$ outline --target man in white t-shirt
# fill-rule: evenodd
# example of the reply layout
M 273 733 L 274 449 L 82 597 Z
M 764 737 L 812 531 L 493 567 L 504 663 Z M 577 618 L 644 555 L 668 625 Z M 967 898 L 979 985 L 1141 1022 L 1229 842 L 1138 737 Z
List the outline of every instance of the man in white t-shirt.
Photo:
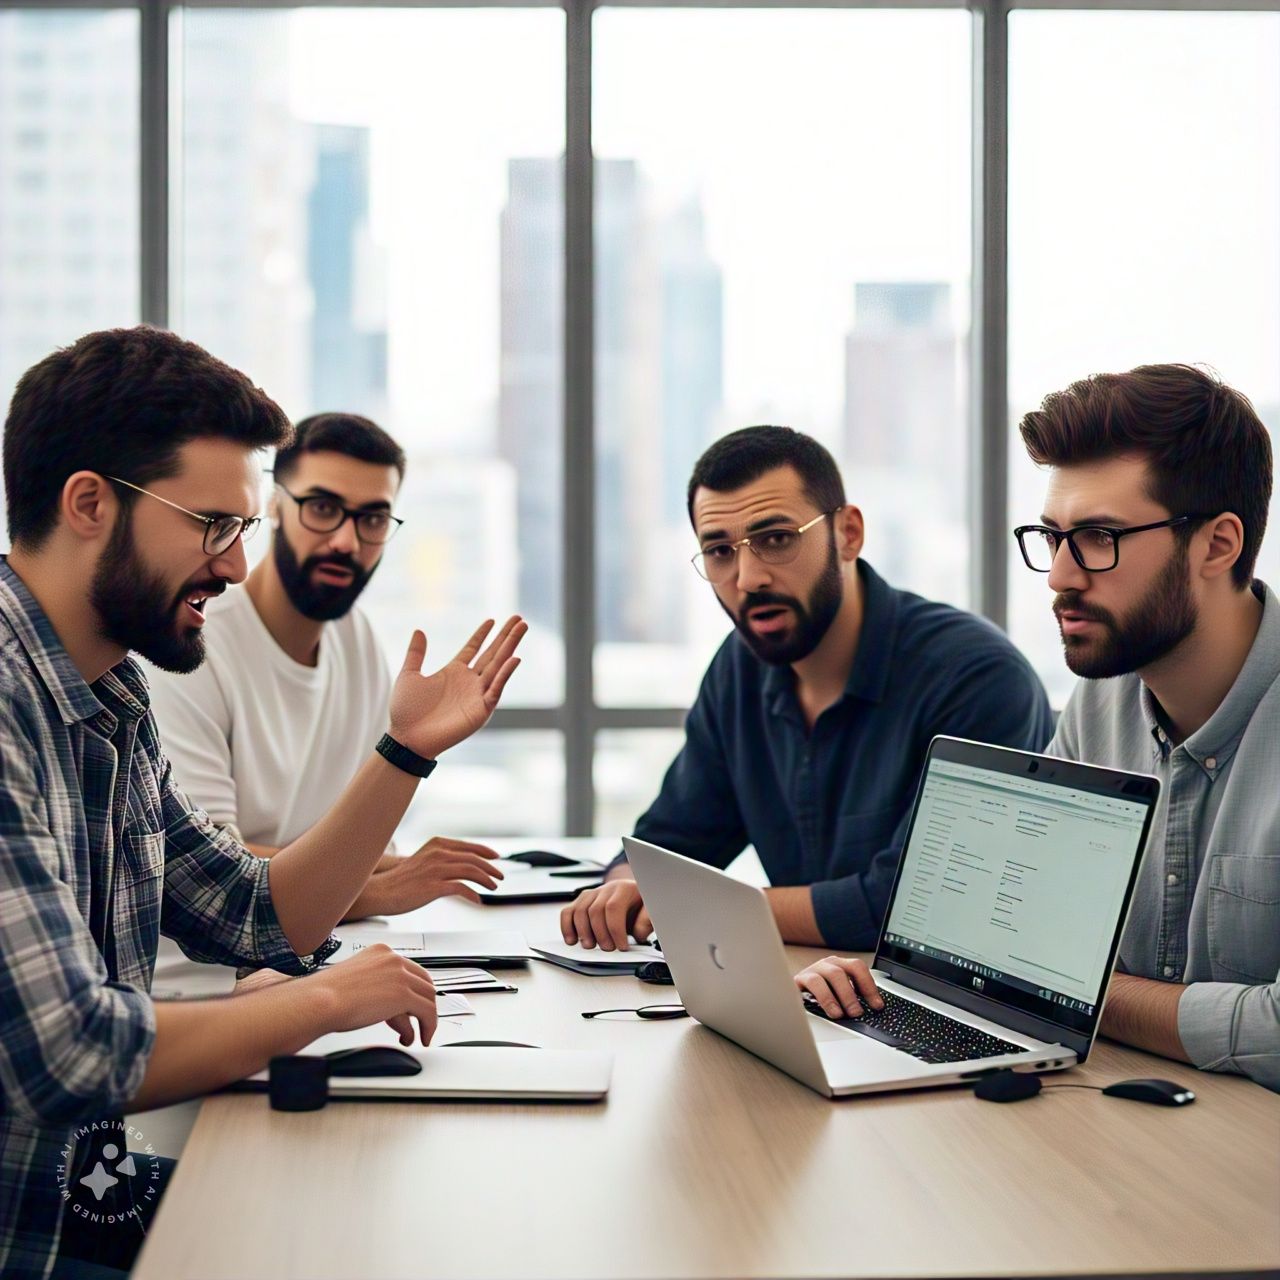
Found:
M 251 573 L 244 588 L 208 601 L 205 625 L 206 661 L 191 674 L 176 675 L 150 667 L 152 705 L 176 780 L 191 800 L 261 857 L 269 857 L 317 823 L 352 778 L 384 730 L 392 682 L 369 621 L 355 605 L 401 522 L 391 511 L 406 467 L 403 451 L 383 429 L 357 415 L 328 413 L 299 422 L 293 443 L 276 456 L 275 487 L 268 509 L 274 530 L 270 553 Z M 450 893 L 477 899 L 468 882 L 492 888 L 501 877 L 492 849 L 438 836 L 407 858 L 388 854 L 377 867 L 345 918 L 403 912 Z

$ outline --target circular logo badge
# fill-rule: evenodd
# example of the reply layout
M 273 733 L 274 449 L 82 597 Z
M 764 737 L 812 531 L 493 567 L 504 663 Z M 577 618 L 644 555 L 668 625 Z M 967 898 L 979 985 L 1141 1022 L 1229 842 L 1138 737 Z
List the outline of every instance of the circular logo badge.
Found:
M 63 1147 L 57 1171 L 58 1187 L 67 1212 L 87 1224 L 109 1226 L 125 1224 L 141 1225 L 143 1211 L 150 1212 L 160 1194 L 161 1166 L 155 1150 L 135 1126 L 115 1120 L 82 1125 Z

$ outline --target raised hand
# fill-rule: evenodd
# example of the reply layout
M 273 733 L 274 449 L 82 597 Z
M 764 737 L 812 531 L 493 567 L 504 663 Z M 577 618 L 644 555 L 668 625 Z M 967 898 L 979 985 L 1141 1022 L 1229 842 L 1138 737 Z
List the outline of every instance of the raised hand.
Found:
M 403 667 L 394 684 L 390 705 L 391 736 L 419 755 L 431 759 L 470 736 L 488 721 L 520 659 L 512 656 L 529 628 L 519 616 L 512 616 L 482 653 L 481 646 L 493 627 L 492 620 L 484 622 L 450 662 L 429 677 L 421 673 L 428 643 L 423 631 L 414 631 Z

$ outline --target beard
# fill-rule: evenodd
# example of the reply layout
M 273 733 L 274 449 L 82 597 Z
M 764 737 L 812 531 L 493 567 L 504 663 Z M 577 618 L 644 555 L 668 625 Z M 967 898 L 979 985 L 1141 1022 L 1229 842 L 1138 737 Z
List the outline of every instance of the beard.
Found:
M 749 592 L 740 610 L 736 614 L 720 601 L 739 633 L 758 658 L 773 666 L 789 665 L 806 659 L 822 640 L 836 616 L 843 601 L 843 584 L 834 536 L 830 543 L 827 563 L 809 595 L 807 604 L 794 597 L 772 592 Z M 795 623 L 789 630 L 769 635 L 758 635 L 746 620 L 751 609 L 770 605 L 790 608 L 795 616 Z
M 1120 622 L 1109 611 L 1079 603 L 1070 592 L 1057 596 L 1053 604 L 1055 615 L 1070 611 L 1100 623 L 1104 629 L 1102 640 L 1091 642 L 1080 636 L 1063 636 L 1065 662 L 1074 675 L 1089 679 L 1103 679 L 1139 671 L 1171 653 L 1194 629 L 1199 619 L 1188 581 L 1187 551 L 1185 547 L 1171 558 L 1142 600 Z
M 180 621 L 187 597 L 197 593 L 211 598 L 225 590 L 226 582 L 217 578 L 189 582 L 175 596 L 169 592 L 162 577 L 149 571 L 138 554 L 127 518 L 121 516 L 95 570 L 90 589 L 90 600 L 97 614 L 101 637 L 141 656 L 163 670 L 183 674 L 196 670 L 205 658 L 203 630 Z
M 276 529 L 273 541 L 273 557 L 276 569 L 290 603 L 303 616 L 314 621 L 330 621 L 343 617 L 352 608 L 370 580 L 380 560 L 366 572 L 352 556 L 338 552 L 309 557 L 300 564 L 282 529 Z M 312 581 L 312 570 L 321 565 L 344 569 L 352 573 L 352 581 L 344 586 Z

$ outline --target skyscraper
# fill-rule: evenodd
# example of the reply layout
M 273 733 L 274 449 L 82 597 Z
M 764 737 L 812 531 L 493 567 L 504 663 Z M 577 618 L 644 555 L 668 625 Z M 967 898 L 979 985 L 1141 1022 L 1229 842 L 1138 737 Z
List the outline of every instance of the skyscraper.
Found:
M 310 405 L 317 411 L 345 410 L 380 419 L 385 417 L 387 386 L 387 339 L 384 308 L 379 305 L 380 261 L 368 231 L 370 129 L 350 126 L 315 125 L 316 176 L 308 200 L 307 274 L 312 294 Z

